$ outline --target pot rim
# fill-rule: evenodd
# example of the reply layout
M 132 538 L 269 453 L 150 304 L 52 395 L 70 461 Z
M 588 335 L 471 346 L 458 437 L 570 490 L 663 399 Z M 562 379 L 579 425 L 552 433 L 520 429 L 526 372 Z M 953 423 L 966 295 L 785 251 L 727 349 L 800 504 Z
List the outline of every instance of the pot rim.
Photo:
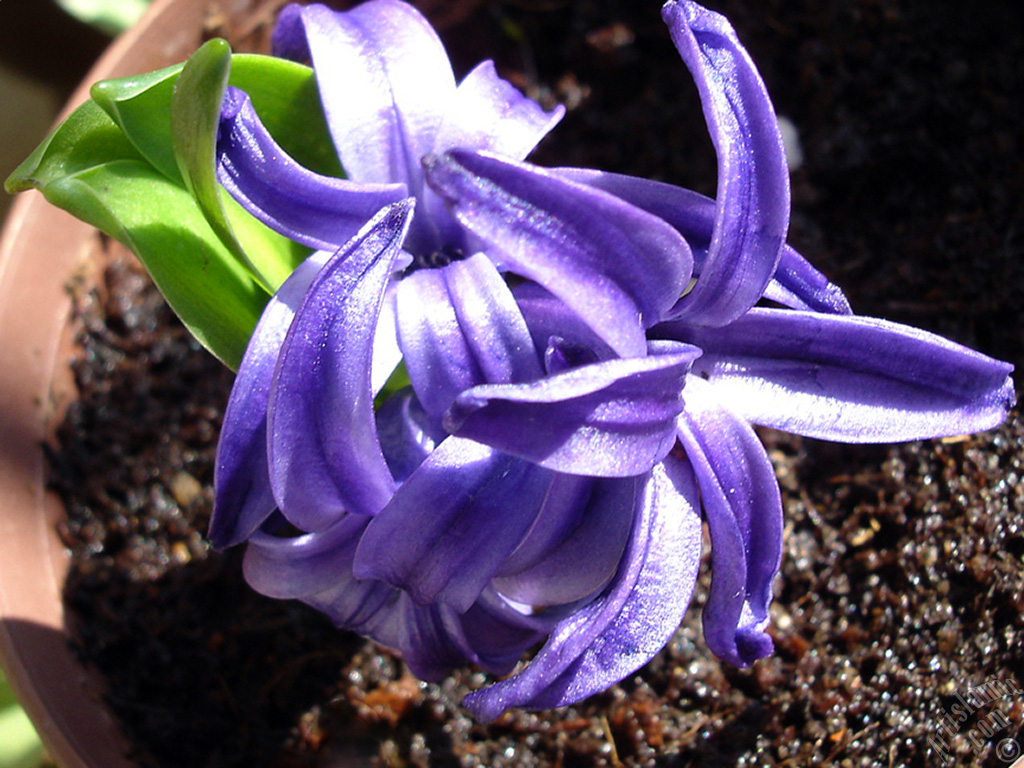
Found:
M 38 191 L 20 195 L 11 208 L 0 238 L 0 374 L 0 590 L 0 658 L 12 688 L 37 729 L 51 759 L 63 768 L 130 768 L 135 764 L 115 719 L 101 699 L 102 683 L 98 675 L 85 669 L 73 655 L 61 596 L 70 558 L 56 530 L 65 513 L 60 501 L 46 486 L 44 446 L 75 394 L 68 363 L 73 350 L 67 329 L 70 313 L 69 279 L 82 274 L 98 243 L 94 229 L 48 203 Z M 208 0 L 155 0 L 138 24 L 114 41 L 74 92 L 60 120 L 88 98 L 90 85 L 98 80 L 146 72 L 183 61 L 201 42 Z

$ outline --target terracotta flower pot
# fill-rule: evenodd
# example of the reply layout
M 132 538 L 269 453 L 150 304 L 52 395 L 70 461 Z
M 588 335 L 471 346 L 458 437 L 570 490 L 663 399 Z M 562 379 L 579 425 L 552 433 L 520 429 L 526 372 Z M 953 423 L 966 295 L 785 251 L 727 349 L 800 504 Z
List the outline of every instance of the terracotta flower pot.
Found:
M 21 194 L 13 206 L 0 240 L 0 404 L 0 655 L 10 682 L 36 726 L 50 755 L 63 768 L 120 768 L 131 765 L 127 747 L 111 714 L 101 700 L 102 683 L 79 664 L 70 650 L 68 628 L 61 595 L 68 564 L 67 554 L 55 526 L 63 514 L 62 505 L 47 488 L 43 446 L 74 393 L 68 365 L 72 349 L 67 329 L 70 306 L 67 284 L 75 276 L 90 275 L 89 262 L 98 253 L 99 239 L 96 231 L 46 202 L 39 193 Z M 139 24 L 112 44 L 70 100 L 65 115 L 87 98 L 90 85 L 98 80 L 150 71 L 185 59 L 201 42 L 204 27 L 212 22 L 208 0 L 157 0 Z M 242 0 L 221 11 L 242 12 L 267 3 Z

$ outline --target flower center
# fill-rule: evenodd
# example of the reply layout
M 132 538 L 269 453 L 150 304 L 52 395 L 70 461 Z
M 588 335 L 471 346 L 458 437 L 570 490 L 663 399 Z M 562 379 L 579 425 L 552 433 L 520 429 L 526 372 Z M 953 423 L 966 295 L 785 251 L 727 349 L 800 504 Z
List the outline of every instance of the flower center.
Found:
M 431 252 L 414 254 L 412 262 L 406 270 L 406 275 L 421 269 L 439 269 L 466 258 L 465 254 L 460 248 L 444 247 Z

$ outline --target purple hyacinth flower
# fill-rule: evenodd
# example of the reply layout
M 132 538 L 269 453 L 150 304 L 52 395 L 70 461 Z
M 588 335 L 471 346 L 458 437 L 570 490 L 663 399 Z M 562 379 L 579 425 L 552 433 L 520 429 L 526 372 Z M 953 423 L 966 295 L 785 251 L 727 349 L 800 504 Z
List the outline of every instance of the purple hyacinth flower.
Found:
M 345 180 L 317 175 L 289 158 L 266 131 L 245 94 L 231 89 L 223 107 L 218 149 L 220 180 L 245 209 L 277 231 L 316 250 L 273 296 L 249 344 L 228 406 L 218 453 L 212 541 L 219 548 L 246 542 L 245 575 L 254 588 L 273 597 L 304 600 L 346 627 L 402 652 L 414 674 L 432 680 L 466 660 L 498 675 L 510 672 L 528 648 L 544 643 L 517 674 L 467 696 L 466 706 L 484 721 L 509 708 L 566 705 L 608 687 L 642 666 L 669 641 L 689 603 L 701 558 L 703 522 L 711 538 L 712 584 L 703 618 L 707 646 L 724 660 L 745 667 L 771 652 L 767 612 L 783 546 L 779 487 L 752 423 L 841 441 L 891 441 L 986 430 L 1003 419 L 1014 398 L 1009 366 L 917 329 L 853 315 L 842 293 L 785 243 L 789 212 L 788 176 L 775 114 L 756 69 L 726 19 L 688 0 L 670 0 L 661 14 L 697 85 L 719 162 L 716 200 L 671 185 L 586 169 L 536 167 L 524 158 L 561 117 L 527 100 L 485 62 L 456 84 L 439 39 L 420 14 L 399 0 L 372 0 L 340 14 L 317 5 L 285 7 L 274 35 L 276 54 L 312 63 Z M 400 360 L 412 383 L 374 408 L 374 399 Z

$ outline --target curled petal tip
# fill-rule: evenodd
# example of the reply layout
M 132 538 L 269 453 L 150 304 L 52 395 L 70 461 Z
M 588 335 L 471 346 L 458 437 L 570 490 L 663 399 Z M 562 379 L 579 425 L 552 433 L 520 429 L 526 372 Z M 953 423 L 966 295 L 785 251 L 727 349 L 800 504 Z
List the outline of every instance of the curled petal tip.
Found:
M 737 631 L 735 640 L 736 644 L 737 658 L 728 660 L 740 667 L 746 668 L 752 665 L 755 661 L 770 656 L 774 650 L 774 644 L 769 634 L 754 628 L 742 628 Z
M 673 41 L 697 85 L 705 117 L 718 158 L 718 190 L 713 231 L 706 261 L 696 286 L 679 304 L 679 314 L 700 325 L 723 326 L 740 316 L 759 300 L 777 268 L 788 228 L 790 193 L 785 151 L 775 112 L 759 72 L 726 18 L 691 2 L 667 3 L 661 11 Z
M 703 617 L 705 639 L 709 648 L 723 660 L 744 667 L 772 651 L 772 642 L 762 630 L 768 621 L 773 579 L 778 570 L 781 558 L 783 530 L 781 498 L 773 468 L 758 438 L 747 423 L 717 402 L 711 387 L 698 379 L 686 387 L 687 411 L 679 418 L 679 437 L 696 475 L 711 539 L 713 577 Z
M 403 184 L 366 184 L 321 175 L 304 168 L 281 148 L 262 123 L 247 95 L 236 89 L 228 89 L 221 111 L 217 145 L 218 178 L 231 195 L 252 215 L 277 232 L 308 247 L 333 251 L 349 240 L 381 207 L 402 197 L 408 191 Z
M 384 207 L 388 209 L 386 215 L 388 223 L 400 226 L 404 226 L 404 221 L 406 217 L 411 216 L 415 209 L 416 199 L 410 196 Z
M 375 425 L 370 382 L 373 343 L 387 282 L 407 231 L 411 204 L 405 200 L 383 207 L 358 236 L 336 252 L 315 277 L 294 316 L 277 358 L 267 408 L 268 453 L 271 484 L 277 504 L 291 523 L 304 530 L 321 530 L 346 511 L 373 515 L 385 506 L 396 488 L 382 455 Z

